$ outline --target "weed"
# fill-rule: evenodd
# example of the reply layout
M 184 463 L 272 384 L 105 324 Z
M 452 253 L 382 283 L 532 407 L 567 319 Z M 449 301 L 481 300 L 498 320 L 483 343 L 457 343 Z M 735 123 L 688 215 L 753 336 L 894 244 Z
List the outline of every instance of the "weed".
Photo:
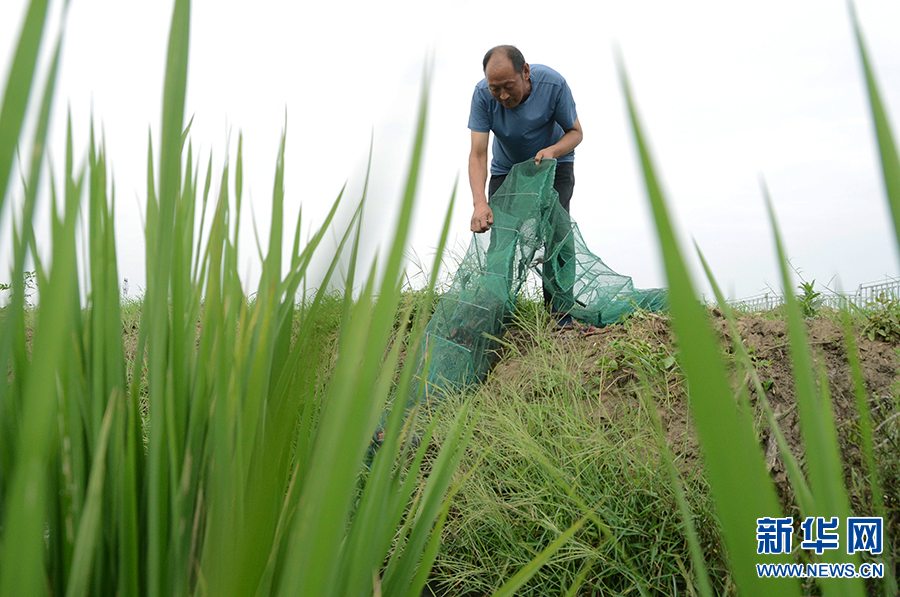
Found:
M 809 318 L 817 316 L 819 308 L 821 307 L 823 301 L 821 293 L 814 289 L 815 283 L 815 279 L 811 282 L 803 281 L 798 287 L 802 294 L 798 295 L 796 298 L 802 314 L 805 318 Z
M 672 417 L 666 396 L 684 393 L 673 350 L 660 331 L 660 317 L 637 318 L 627 327 L 614 325 L 601 336 L 562 335 L 551 325 L 541 303 L 526 300 L 517 309 L 504 358 L 475 396 L 481 407 L 471 454 L 462 462 L 468 476 L 454 504 L 434 574 L 445 594 L 489 594 L 513 571 L 525 565 L 566 526 L 588 512 L 594 517 L 517 595 L 562 594 L 582 581 L 584 594 L 621 594 L 636 586 L 649 593 L 687 590 L 692 581 L 679 564 L 689 562 L 683 530 L 647 410 L 636 396 L 645 384 L 665 417 Z M 724 570 L 719 542 L 704 481 L 695 471 L 686 477 L 692 513 L 704 530 L 702 540 L 717 570 Z M 723 593 L 727 574 L 713 582 Z M 679 450 L 679 464 L 684 465 L 684 450 Z
M 753 367 L 757 372 L 766 371 L 771 367 L 772 363 L 771 359 L 762 359 L 758 354 L 756 346 L 751 344 L 747 345 L 745 340 L 742 339 L 745 345 L 751 363 Z M 766 393 L 774 386 L 774 379 L 769 377 L 761 381 L 762 388 Z
M 865 313 L 865 320 L 862 327 L 862 333 L 871 340 L 878 340 L 890 343 L 900 342 L 900 299 L 880 294 L 874 302 L 868 304 Z
M 35 271 L 24 271 L 22 274 L 22 281 L 23 303 L 24 307 L 29 310 L 33 309 L 35 305 L 32 299 L 37 289 L 37 280 Z M 0 293 L 9 291 L 11 300 L 11 295 L 15 290 L 16 284 L 12 283 L 0 283 Z

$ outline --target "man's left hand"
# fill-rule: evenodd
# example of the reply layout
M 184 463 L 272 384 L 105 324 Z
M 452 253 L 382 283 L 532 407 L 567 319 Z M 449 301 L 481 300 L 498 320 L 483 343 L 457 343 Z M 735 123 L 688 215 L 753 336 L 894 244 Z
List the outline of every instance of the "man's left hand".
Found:
M 544 159 L 555 159 L 561 156 L 564 156 L 573 150 L 583 140 L 583 132 L 578 118 L 576 118 L 572 127 L 566 131 L 562 138 L 556 144 L 538 151 L 535 158 L 535 165 L 539 164 Z
M 536 155 L 535 160 L 535 164 L 539 165 L 542 159 L 553 159 L 556 157 L 551 149 L 552 148 L 546 148 L 539 151 Z

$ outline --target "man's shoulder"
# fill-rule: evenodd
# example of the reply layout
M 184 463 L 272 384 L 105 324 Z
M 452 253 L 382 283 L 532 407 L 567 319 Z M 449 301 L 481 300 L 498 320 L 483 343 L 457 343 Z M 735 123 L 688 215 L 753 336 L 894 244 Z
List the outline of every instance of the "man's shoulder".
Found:
M 486 78 L 482 78 L 475 86 L 473 93 L 472 102 L 474 108 L 477 105 L 484 109 L 488 109 L 488 106 L 493 98 L 490 92 Z
M 565 84 L 565 79 L 559 72 L 548 66 L 540 64 L 529 64 L 531 81 L 533 82 L 555 84 Z

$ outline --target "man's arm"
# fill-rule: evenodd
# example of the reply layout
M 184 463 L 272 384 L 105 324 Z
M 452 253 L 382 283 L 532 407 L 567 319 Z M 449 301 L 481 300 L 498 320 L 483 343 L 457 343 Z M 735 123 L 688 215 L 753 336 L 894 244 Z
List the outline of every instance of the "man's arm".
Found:
M 538 152 L 535 158 L 535 163 L 538 165 L 543 158 L 557 158 L 565 155 L 572 151 L 583 139 L 583 132 L 577 116 L 571 129 L 566 130 L 564 135 L 557 143 Z
M 469 159 L 469 180 L 473 198 L 473 205 L 474 209 L 470 227 L 473 232 L 480 233 L 488 230 L 493 223 L 493 214 L 488 204 L 485 191 L 488 170 L 487 163 L 489 132 L 481 132 L 471 131 L 471 149 Z

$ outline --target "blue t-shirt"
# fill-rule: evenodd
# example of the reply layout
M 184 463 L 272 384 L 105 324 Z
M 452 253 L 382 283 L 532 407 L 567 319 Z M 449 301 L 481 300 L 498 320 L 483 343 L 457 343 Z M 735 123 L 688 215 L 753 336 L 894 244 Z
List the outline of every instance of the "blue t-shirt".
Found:
M 477 132 L 494 132 L 493 153 L 491 175 L 506 175 L 514 164 L 533 158 L 537 152 L 558 142 L 567 130 L 572 128 L 577 117 L 574 99 L 565 79 L 556 71 L 544 65 L 530 65 L 531 92 L 526 101 L 511 109 L 503 107 L 490 93 L 486 79 L 482 79 L 476 86 L 472 100 L 468 128 Z M 574 162 L 573 151 L 557 158 L 558 162 Z

